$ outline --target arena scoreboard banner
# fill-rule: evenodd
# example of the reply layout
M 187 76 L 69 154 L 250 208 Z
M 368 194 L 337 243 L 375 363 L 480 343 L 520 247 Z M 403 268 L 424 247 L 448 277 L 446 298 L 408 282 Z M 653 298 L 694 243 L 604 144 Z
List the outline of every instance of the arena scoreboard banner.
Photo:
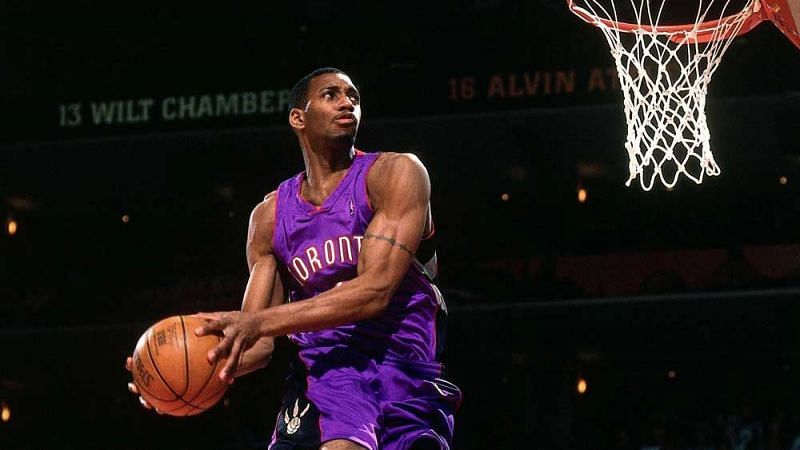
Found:
M 241 89 L 227 89 L 223 87 L 205 92 L 164 93 L 147 95 L 94 95 L 90 92 L 78 93 L 71 99 L 25 98 L 5 98 L 4 102 L 11 113 L 2 125 L 2 142 L 81 138 L 172 131 L 229 129 L 243 127 L 277 126 L 286 124 L 292 80 L 288 80 L 269 86 Z M 350 71 L 362 92 L 365 117 L 371 119 L 474 113 L 543 107 L 612 102 L 619 98 L 619 86 L 614 68 L 598 66 L 551 68 L 530 66 L 517 68 L 442 70 L 432 71 L 421 67 L 382 71 L 371 69 Z M 132 83 L 131 91 L 142 91 Z
M 62 103 L 58 104 L 58 127 L 67 129 L 85 127 L 104 128 L 144 125 L 150 125 L 155 128 L 174 122 L 215 121 L 236 123 L 236 118 L 255 116 L 269 116 L 288 111 L 290 89 L 268 90 L 156 97 L 110 99 Z
M 0 125 L 0 142 L 52 140 L 175 131 L 208 130 L 272 126 L 286 126 L 291 86 L 295 80 L 286 79 L 268 86 L 239 89 L 221 87 L 201 92 L 164 93 L 147 95 L 93 95 L 89 92 L 81 93 L 70 99 L 28 98 L 3 98 L 9 115 Z M 406 118 L 604 104 L 612 104 L 621 107 L 622 97 L 615 68 L 611 65 L 595 64 L 582 66 L 565 66 L 483 67 L 474 69 L 433 70 L 423 67 L 396 69 L 357 68 L 348 71 L 354 78 L 362 94 L 365 119 Z M 141 91 L 140 87 L 132 85 L 131 91 Z
M 487 102 L 500 102 L 518 99 L 544 103 L 547 98 L 551 103 L 560 101 L 552 99 L 563 98 L 564 103 L 571 103 L 586 96 L 599 96 L 611 91 L 619 91 L 619 81 L 614 67 L 585 67 L 580 69 L 573 68 L 544 70 L 540 69 L 498 72 L 482 76 L 468 75 L 448 78 L 448 100 L 453 103 L 464 102 L 474 102 L 481 105 Z

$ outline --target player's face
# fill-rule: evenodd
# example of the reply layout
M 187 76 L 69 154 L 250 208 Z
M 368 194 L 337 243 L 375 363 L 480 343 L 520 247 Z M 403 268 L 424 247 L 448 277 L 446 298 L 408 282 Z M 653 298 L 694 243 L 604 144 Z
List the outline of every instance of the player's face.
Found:
M 347 140 L 351 146 L 354 143 L 361 117 L 360 95 L 349 77 L 343 74 L 330 73 L 321 75 L 311 80 L 309 84 L 308 103 L 305 110 L 305 117 L 306 133 L 311 135 L 324 136 L 336 140 Z

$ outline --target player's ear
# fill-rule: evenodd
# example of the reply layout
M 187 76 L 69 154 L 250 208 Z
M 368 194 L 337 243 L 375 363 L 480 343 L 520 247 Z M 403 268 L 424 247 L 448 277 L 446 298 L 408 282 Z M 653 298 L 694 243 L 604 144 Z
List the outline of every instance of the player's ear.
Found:
M 289 123 L 292 128 L 299 129 L 304 128 L 305 124 L 305 115 L 303 111 L 298 108 L 294 108 L 290 110 L 289 119 Z

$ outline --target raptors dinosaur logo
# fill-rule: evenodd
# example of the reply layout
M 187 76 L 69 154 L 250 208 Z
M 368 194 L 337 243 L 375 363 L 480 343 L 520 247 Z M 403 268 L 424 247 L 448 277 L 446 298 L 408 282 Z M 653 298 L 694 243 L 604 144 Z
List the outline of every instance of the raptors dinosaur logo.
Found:
M 299 402 L 299 398 L 295 402 L 292 415 L 290 417 L 288 408 L 285 410 L 284 421 L 287 426 L 287 434 L 293 434 L 298 431 L 301 425 L 301 419 L 308 411 L 310 407 L 310 403 L 306 405 L 304 409 L 300 413 Z

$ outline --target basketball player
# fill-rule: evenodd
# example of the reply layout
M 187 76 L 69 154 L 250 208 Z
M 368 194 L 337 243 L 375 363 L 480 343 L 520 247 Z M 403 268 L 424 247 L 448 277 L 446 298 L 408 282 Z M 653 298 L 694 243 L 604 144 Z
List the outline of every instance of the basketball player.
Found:
M 353 147 L 361 117 L 360 94 L 349 77 L 339 70 L 325 67 L 302 78 L 293 89 L 289 122 L 297 137 L 304 157 L 305 171 L 279 185 L 251 214 L 247 247 L 250 275 L 241 312 L 204 314 L 212 320 L 196 334 L 222 332 L 225 337 L 208 355 L 211 362 L 228 357 L 220 377 L 232 383 L 234 376 L 261 366 L 271 351 L 273 337 L 288 334 L 299 350 L 269 449 L 378 450 L 451 449 L 454 414 L 462 396 L 457 387 L 442 378 L 443 367 L 436 360 L 443 344 L 438 333 L 446 311 L 441 295 L 432 281 L 436 274 L 436 261 L 430 240 L 434 232 L 429 201 L 430 183 L 425 168 L 413 154 L 363 153 Z M 284 285 L 289 295 L 283 303 Z

